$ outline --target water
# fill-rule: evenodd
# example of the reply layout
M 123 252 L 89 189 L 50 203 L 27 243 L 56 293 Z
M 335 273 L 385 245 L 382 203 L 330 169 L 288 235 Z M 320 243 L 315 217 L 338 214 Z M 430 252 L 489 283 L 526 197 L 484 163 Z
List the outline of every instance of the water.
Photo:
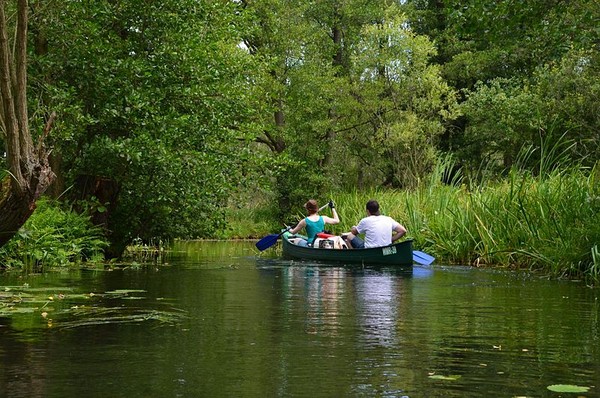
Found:
M 129 267 L 120 270 L 63 272 L 27 276 L 0 274 L 0 291 L 4 290 L 4 305 L 22 312 L 0 317 L 0 397 L 471 397 L 600 397 L 599 292 L 578 282 L 551 281 L 527 274 L 457 267 L 416 267 L 410 271 L 387 268 L 327 267 L 280 260 L 275 255 L 257 258 L 251 242 L 179 243 L 167 266 Z M 547 387 L 556 383 L 590 387 L 587 393 L 571 394 L 550 392 Z M 7 304 L 6 295 L 15 294 L 20 287 L 24 287 L 16 305 Z

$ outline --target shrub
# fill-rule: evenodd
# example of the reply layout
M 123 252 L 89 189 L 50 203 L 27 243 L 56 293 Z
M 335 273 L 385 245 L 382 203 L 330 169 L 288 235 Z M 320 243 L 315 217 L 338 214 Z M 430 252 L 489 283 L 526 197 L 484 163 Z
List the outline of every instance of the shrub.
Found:
M 37 209 L 13 239 L 0 249 L 0 264 L 6 268 L 23 266 L 27 267 L 64 266 L 103 258 L 103 249 L 108 245 L 103 236 L 102 230 L 91 223 L 88 217 L 63 208 L 58 202 L 49 200 L 40 200 L 37 204 Z

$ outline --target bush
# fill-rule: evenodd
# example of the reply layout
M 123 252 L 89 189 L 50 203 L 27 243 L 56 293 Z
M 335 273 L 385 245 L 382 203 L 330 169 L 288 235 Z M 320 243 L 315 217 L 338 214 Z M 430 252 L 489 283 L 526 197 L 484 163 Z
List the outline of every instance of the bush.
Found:
M 103 258 L 103 249 L 108 245 L 103 236 L 102 230 L 92 224 L 87 216 L 78 214 L 72 211 L 63 209 L 58 202 L 47 200 L 40 200 L 37 204 L 37 209 L 13 239 L 0 249 L 0 264 L 6 268 L 25 267 L 64 266 L 91 260 L 98 260 Z

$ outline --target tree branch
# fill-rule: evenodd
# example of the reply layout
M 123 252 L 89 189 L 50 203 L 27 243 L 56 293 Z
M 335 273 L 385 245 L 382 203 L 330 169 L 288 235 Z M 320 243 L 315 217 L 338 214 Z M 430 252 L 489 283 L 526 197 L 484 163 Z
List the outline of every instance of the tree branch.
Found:
M 49 133 L 56 118 L 56 112 L 52 112 L 46 123 L 42 134 L 38 141 L 37 148 L 37 155 L 41 154 L 44 142 Z

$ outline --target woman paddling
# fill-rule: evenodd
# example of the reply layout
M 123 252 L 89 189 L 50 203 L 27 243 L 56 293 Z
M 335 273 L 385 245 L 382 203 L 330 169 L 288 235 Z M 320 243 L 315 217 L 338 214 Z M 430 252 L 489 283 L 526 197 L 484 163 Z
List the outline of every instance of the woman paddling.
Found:
M 304 228 L 306 228 L 307 240 L 301 239 L 298 243 L 299 246 L 307 246 L 312 245 L 318 233 L 323 232 L 325 224 L 338 224 L 340 221 L 336 210 L 333 201 L 330 200 L 328 205 L 332 211 L 333 218 L 326 216 L 322 216 L 318 214 L 319 208 L 316 200 L 311 199 L 306 202 L 304 206 L 308 212 L 308 216 L 301 220 L 290 232 L 291 234 L 295 234 Z

